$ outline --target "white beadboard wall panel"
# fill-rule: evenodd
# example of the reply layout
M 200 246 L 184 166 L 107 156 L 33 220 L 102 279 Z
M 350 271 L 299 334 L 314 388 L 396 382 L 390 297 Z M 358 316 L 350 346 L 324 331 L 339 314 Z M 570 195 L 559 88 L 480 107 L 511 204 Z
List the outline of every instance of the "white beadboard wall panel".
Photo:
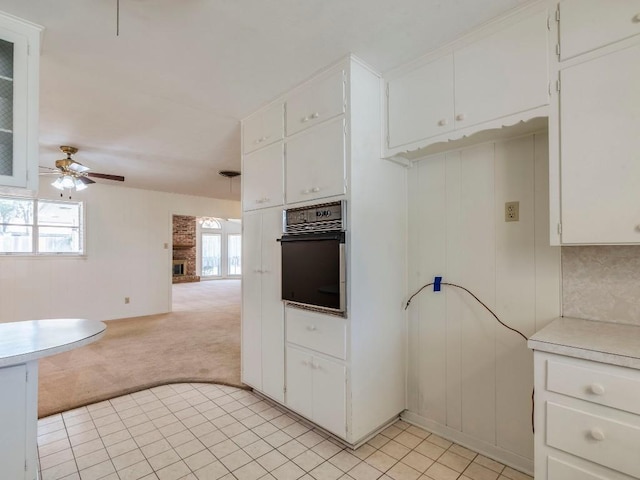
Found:
M 496 314 L 509 325 L 529 336 L 535 332 L 536 299 L 535 268 L 535 203 L 534 199 L 535 163 L 534 137 L 530 136 L 496 144 L 495 168 L 496 188 L 495 210 L 496 244 Z M 496 411 L 501 413 L 496 426 L 496 445 L 526 457 L 533 451 L 533 437 L 524 433 L 521 428 L 531 417 L 531 387 L 533 380 L 533 353 L 525 347 L 525 340 L 515 333 L 497 326 L 496 331 Z M 519 201 L 519 222 L 498 221 L 504 216 L 505 202 Z
M 548 325 L 562 310 L 561 298 L 562 290 L 562 284 L 558 287 L 558 279 L 562 279 L 561 256 L 561 250 L 556 248 L 549 248 L 550 229 L 549 214 L 550 210 L 549 197 L 549 139 L 548 135 L 535 135 L 534 139 L 535 175 L 534 195 L 535 209 L 535 257 L 536 311 L 535 332 Z
M 419 411 L 429 412 L 429 416 L 443 423 L 446 418 L 446 411 L 443 407 L 446 393 L 446 363 L 440 360 L 445 353 L 446 332 L 444 323 L 446 303 L 444 296 L 433 296 L 423 292 L 413 300 L 410 312 L 410 323 L 418 328 L 410 332 L 411 345 L 409 367 L 411 381 L 428 379 L 429 387 L 422 389 L 411 389 L 411 397 Z M 411 268 L 411 291 L 416 291 L 421 285 L 433 281 L 434 276 L 439 275 L 445 270 L 445 229 L 433 229 L 427 222 L 413 226 L 417 235 L 411 235 L 410 240 L 417 239 L 412 245 L 411 258 L 420 259 L 417 268 Z M 412 215 L 424 211 L 441 222 L 446 221 L 440 204 L 445 193 L 445 184 L 439 181 L 444 174 L 446 165 L 445 156 L 433 157 L 432 167 L 434 175 L 419 166 L 408 175 L 412 180 L 411 188 L 417 188 L 415 201 L 411 202 Z M 431 321 L 415 323 L 419 319 L 418 314 L 425 309 L 436 313 Z M 417 205 L 420 210 L 415 211 Z
M 442 405 L 446 413 L 446 425 L 458 431 L 462 429 L 462 397 L 461 370 L 462 306 L 460 302 L 459 293 L 445 287 L 443 297 L 446 302 L 446 310 L 440 319 L 443 326 L 442 331 L 446 333 L 446 340 L 443 344 L 446 358 L 446 408 Z M 443 232 L 447 233 L 443 245 L 445 249 L 446 267 L 440 270 L 440 275 L 446 272 L 446 276 L 452 278 L 460 278 L 462 274 L 462 264 L 456 260 L 456 254 L 462 250 L 462 237 L 459 233 L 461 226 L 461 152 L 446 153 L 446 164 L 445 181 L 441 182 L 445 191 L 441 198 L 445 198 L 447 208 L 443 209 L 439 204 L 439 210 L 445 219 Z M 436 177 L 434 181 L 440 181 Z
M 465 286 L 490 305 L 495 305 L 496 286 L 495 281 L 495 231 L 492 227 L 494 220 L 494 144 L 485 144 L 461 152 L 460 169 L 460 231 L 450 233 L 460 235 L 460 252 L 450 251 L 448 257 L 457 263 L 461 276 L 449 279 L 453 282 Z M 461 307 L 461 370 L 463 380 L 461 386 L 462 414 L 462 431 L 489 443 L 494 442 L 496 421 L 495 402 L 495 321 L 477 302 L 459 290 L 449 294 L 459 296 Z
M 52 257 L 0 256 L 0 322 L 48 318 L 75 317 L 105 320 L 170 312 L 172 241 L 172 214 L 240 218 L 240 202 L 127 188 L 122 186 L 95 184 L 83 192 L 73 194 L 73 200 L 84 201 L 86 225 L 86 255 L 82 257 Z M 40 186 L 40 198 L 60 199 L 60 193 L 43 180 Z M 125 295 L 131 298 L 131 304 L 124 304 Z
M 426 158 L 416 164 L 417 173 L 409 174 L 409 275 L 411 292 L 441 274 L 444 281 L 459 284 L 471 290 L 505 321 L 529 335 L 560 313 L 560 249 L 548 246 L 548 201 L 547 174 L 546 133 L 491 142 Z M 513 466 L 531 471 L 533 455 L 531 424 L 532 358 L 521 336 L 502 328 L 489 313 L 466 293 L 450 287 L 443 287 L 443 292 L 435 294 L 430 286 L 411 303 L 409 315 L 409 335 L 408 418 Z M 520 201 L 520 222 L 504 222 L 504 204 L 508 201 Z M 446 395 L 439 393 L 444 382 Z

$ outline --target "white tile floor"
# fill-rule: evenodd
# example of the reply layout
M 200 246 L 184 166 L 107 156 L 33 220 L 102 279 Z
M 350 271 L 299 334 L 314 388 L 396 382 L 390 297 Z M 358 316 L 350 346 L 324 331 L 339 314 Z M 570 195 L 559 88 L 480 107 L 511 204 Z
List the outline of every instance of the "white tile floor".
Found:
M 355 451 L 347 449 L 311 426 L 285 413 L 273 404 L 247 391 L 225 386 L 206 384 L 176 384 L 153 388 L 41 419 L 38 425 L 38 443 L 42 480 L 218 480 L 253 480 L 257 479 L 300 480 L 390 480 L 447 480 L 460 479 L 483 480 L 532 480 L 530 477 L 421 429 L 399 421 Z

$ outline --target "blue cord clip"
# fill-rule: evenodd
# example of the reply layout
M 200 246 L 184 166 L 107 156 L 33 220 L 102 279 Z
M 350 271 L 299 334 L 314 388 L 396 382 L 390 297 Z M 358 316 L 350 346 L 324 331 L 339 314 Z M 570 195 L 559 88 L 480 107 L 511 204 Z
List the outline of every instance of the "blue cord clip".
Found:
M 434 279 L 433 291 L 436 292 L 442 291 L 441 290 L 441 285 L 442 277 L 440 276 L 436 276 Z

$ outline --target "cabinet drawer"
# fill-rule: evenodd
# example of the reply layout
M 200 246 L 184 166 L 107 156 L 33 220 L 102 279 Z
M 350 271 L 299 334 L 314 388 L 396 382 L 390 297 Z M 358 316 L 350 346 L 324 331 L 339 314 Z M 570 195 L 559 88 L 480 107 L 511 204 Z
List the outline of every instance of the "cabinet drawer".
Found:
M 577 364 L 550 360 L 547 364 L 547 390 L 637 414 L 640 414 L 640 372 L 614 366 L 593 364 Z
M 598 413 L 592 413 L 549 402 L 547 402 L 547 418 L 546 422 L 547 434 L 546 443 L 550 446 L 629 475 L 640 478 L 640 463 L 637 456 L 640 439 L 640 420 L 627 415 L 627 421 L 619 421 L 620 415 L 616 415 L 616 420 L 609 417 L 602 412 L 610 409 L 603 407 L 597 408 Z
M 266 110 L 255 115 L 243 122 L 243 149 L 244 153 L 248 153 L 258 149 L 282 139 L 284 135 L 284 104 L 280 103 L 271 107 Z
M 603 477 L 599 475 L 593 474 L 583 469 L 571 464 L 553 457 L 548 457 L 548 463 L 547 478 L 550 480 L 608 480 L 609 477 Z
M 286 131 L 288 137 L 309 127 L 341 114 L 345 112 L 345 73 L 342 69 L 314 82 L 298 92 L 287 101 L 286 116 Z
M 286 308 L 286 338 L 288 342 L 298 345 L 335 357 L 342 359 L 346 359 L 346 329 L 345 320 L 340 318 L 294 308 Z
M 599 48 L 640 33 L 640 6 L 638 0 L 618 0 L 614 1 L 598 0 L 564 0 L 559 3 L 560 16 L 559 33 L 561 51 L 561 61 Z

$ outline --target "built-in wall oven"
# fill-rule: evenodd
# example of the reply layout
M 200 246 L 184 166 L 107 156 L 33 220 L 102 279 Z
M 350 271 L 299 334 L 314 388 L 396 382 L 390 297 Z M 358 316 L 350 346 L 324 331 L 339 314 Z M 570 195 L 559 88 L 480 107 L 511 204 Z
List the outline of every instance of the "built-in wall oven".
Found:
M 346 274 L 345 243 L 346 234 L 345 201 L 341 201 L 284 210 L 283 235 L 281 239 L 282 255 L 282 299 L 287 303 L 299 307 L 313 309 L 346 316 Z

